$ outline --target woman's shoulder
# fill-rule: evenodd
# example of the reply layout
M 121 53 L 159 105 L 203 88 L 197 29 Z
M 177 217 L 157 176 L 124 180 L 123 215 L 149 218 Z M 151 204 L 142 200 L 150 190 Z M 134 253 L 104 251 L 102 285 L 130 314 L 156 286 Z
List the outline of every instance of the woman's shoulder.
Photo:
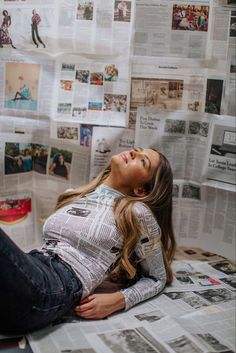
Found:
M 142 217 L 149 216 L 153 216 L 154 218 L 154 216 L 150 208 L 144 203 L 140 201 L 139 201 L 135 202 L 135 203 L 133 208 L 136 215 Z

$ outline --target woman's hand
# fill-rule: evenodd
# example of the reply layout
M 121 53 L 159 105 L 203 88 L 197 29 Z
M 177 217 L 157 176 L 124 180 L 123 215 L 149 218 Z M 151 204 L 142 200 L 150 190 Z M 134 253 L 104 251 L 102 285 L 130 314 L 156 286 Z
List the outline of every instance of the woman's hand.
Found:
M 75 307 L 74 310 L 77 314 L 83 318 L 90 319 L 102 319 L 108 316 L 117 311 L 122 310 L 125 306 L 125 300 L 123 294 L 120 292 L 111 293 L 93 294 L 83 299 L 80 303 L 80 305 Z

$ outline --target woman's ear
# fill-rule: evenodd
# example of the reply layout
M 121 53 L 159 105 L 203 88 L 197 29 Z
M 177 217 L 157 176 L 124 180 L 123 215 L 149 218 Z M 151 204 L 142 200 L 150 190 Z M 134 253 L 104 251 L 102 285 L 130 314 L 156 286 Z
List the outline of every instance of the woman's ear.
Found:
M 141 186 L 139 187 L 138 187 L 133 190 L 133 194 L 138 197 L 142 197 L 146 195 L 147 193 L 148 192 L 144 189 L 145 188 Z

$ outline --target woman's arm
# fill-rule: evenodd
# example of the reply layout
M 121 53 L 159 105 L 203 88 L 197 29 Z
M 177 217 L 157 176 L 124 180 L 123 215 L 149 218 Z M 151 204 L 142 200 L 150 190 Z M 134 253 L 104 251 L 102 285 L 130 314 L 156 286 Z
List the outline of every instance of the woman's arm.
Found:
M 49 172 L 53 174 L 54 172 L 54 168 L 55 170 L 56 165 L 57 164 L 53 163 L 49 166 Z
M 161 230 L 155 218 L 150 210 L 144 205 L 138 202 L 135 207 L 135 212 L 143 230 L 139 241 L 135 249 L 135 252 L 138 258 L 138 262 L 140 267 L 140 278 L 135 284 L 125 289 L 121 290 L 125 298 L 126 305 L 125 308 L 127 310 L 133 306 L 156 295 L 162 291 L 165 286 L 167 277 L 163 258 L 161 240 Z

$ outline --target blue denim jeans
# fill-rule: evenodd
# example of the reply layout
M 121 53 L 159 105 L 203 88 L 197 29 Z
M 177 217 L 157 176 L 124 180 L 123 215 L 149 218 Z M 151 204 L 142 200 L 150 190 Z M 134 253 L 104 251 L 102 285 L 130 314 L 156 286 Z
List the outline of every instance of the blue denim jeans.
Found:
M 15 333 L 25 334 L 34 330 L 40 329 L 60 318 L 78 304 L 81 298 L 82 292 L 82 285 L 80 281 L 69 265 L 60 260 L 57 255 L 50 255 L 46 256 L 37 250 L 25 253 L 0 229 L 0 333 Z

